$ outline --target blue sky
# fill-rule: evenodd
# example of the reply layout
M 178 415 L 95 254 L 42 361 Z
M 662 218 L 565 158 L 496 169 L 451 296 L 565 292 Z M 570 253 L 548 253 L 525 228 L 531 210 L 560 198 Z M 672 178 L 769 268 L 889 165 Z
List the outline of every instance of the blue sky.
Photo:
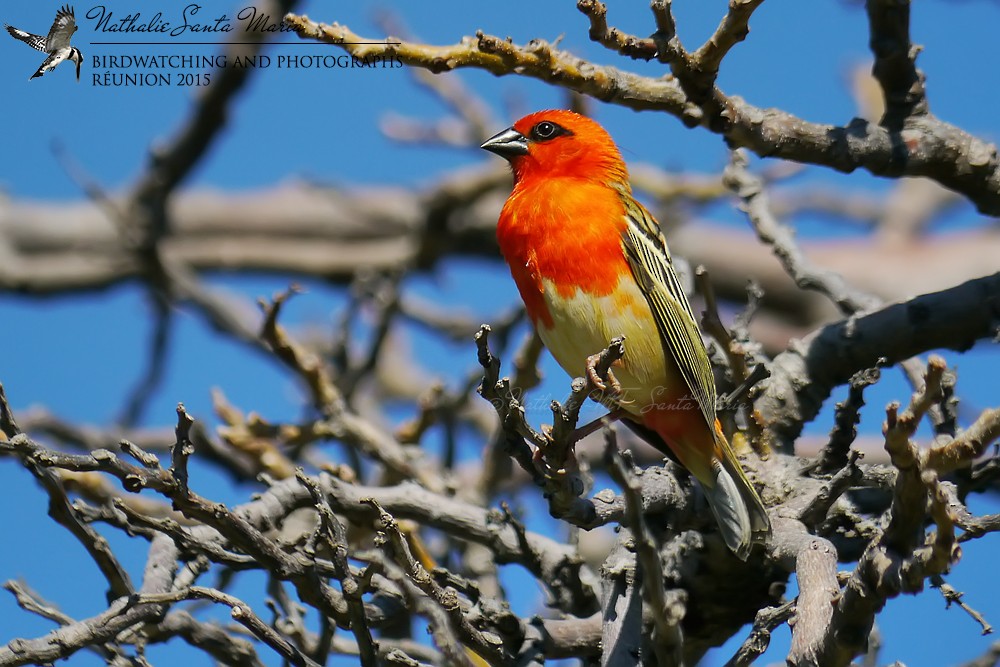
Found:
M 402 146 L 382 137 L 377 124 L 389 111 L 429 120 L 446 112 L 440 103 L 413 82 L 407 70 L 298 70 L 273 67 L 259 71 L 233 108 L 228 126 L 182 188 L 248 191 L 299 177 L 346 184 L 393 183 L 417 187 L 453 170 L 494 159 L 480 151 Z M 128 188 L 146 162 L 150 148 L 174 135 L 198 91 L 193 87 L 111 88 L 93 86 L 94 55 L 135 53 L 212 55 L 219 46 L 117 47 L 89 44 L 119 37 L 99 34 L 85 16 L 95 5 L 75 5 L 79 29 L 73 42 L 85 55 L 82 82 L 75 83 L 71 64 L 28 82 L 42 55 L 0 34 L 0 73 L 7 91 L 2 116 L 6 130 L 0 160 L 0 223 L 6 200 L 78 200 L 84 196 L 52 152 L 54 141 L 111 194 Z M 41 300 L 0 294 L 0 376 L 16 409 L 43 404 L 64 418 L 98 424 L 113 420 L 144 364 L 151 312 L 139 287 L 125 284 L 97 294 Z M 780 107 L 813 121 L 845 124 L 857 111 L 845 84 L 850 69 L 869 60 L 864 10 L 854 2 L 768 0 L 753 17 L 748 41 L 736 47 L 722 69 L 720 85 L 758 105 Z M 316 20 L 344 22 L 362 36 L 379 37 L 375 13 L 389 9 L 423 42 L 452 43 L 480 29 L 521 42 L 537 37 L 561 40 L 562 49 L 653 75 L 663 72 L 659 64 L 628 63 L 588 41 L 586 20 L 570 1 L 482 3 L 431 0 L 427 2 L 308 2 L 301 10 Z M 926 1 L 913 6 L 913 39 L 925 47 L 918 60 L 925 73 L 933 112 L 985 138 L 996 139 L 1000 71 L 995 65 L 995 28 L 1000 22 L 997 3 Z M 214 335 L 195 315 L 182 312 L 177 319 L 167 376 L 146 413 L 149 425 L 171 424 L 175 403 L 182 400 L 195 415 L 211 419 L 209 389 L 220 386 L 234 403 L 277 420 L 298 414 L 302 403 L 295 384 L 279 368 Z M 104 603 L 99 577 L 84 553 L 66 533 L 50 530 L 43 497 L 26 472 L 7 460 L 0 464 L 0 502 L 19 511 L 0 514 L 0 535 L 14 530 L 31 537 L 0 553 L 0 579 L 21 577 L 76 617 L 97 613 Z M 958 609 L 946 610 L 936 591 L 891 602 L 882 621 L 885 663 L 899 658 L 909 665 L 941 665 L 976 657 L 989 643 Z M 678 170 L 717 171 L 726 163 L 727 151 L 719 137 L 660 114 L 635 112 L 594 102 L 594 112 L 619 143 L 627 159 Z M 406 289 L 488 318 L 516 301 L 513 285 L 497 266 L 460 262 L 433 275 L 411 278 Z M 989 568 L 999 543 L 989 536 L 969 545 L 950 582 L 991 621 L 1000 622 L 1000 586 Z M 505 127 L 504 101 L 516 97 L 529 109 L 557 106 L 565 99 L 561 91 L 537 82 L 468 71 L 456 75 L 485 99 Z M 1000 369 L 996 348 L 981 346 L 969 354 L 946 357 L 960 367 L 959 392 L 967 405 L 977 409 L 997 404 L 993 381 Z M 408 342 L 423 363 L 455 382 L 475 366 L 473 345 L 443 345 L 411 330 Z M 681 38 L 690 47 L 712 32 L 727 4 L 718 0 L 678 0 L 673 4 Z M 313 285 L 289 306 L 287 321 L 328 326 L 344 297 L 339 290 Z M 57 3 L 0 2 L 0 20 L 32 32 L 46 33 Z M 894 372 L 870 392 L 863 429 L 877 434 L 886 402 L 907 399 L 910 390 Z M 52 626 L 20 611 L 9 598 L 0 597 L 0 640 L 43 634 Z M 863 173 L 844 175 L 813 169 L 795 182 L 827 183 L 855 191 L 884 192 L 890 184 Z M 192 484 L 229 503 L 248 498 L 251 489 L 235 487 L 208 467 L 195 468 Z M 611 7 L 609 22 L 629 32 L 648 35 L 653 25 L 645 2 Z M 286 284 L 272 277 L 215 276 L 214 285 L 254 298 Z M 103 5 L 118 16 L 137 11 L 177 19 L 184 4 L 109 0 Z M 113 536 L 113 543 L 128 552 L 131 572 L 139 574 L 146 544 Z M 270 46 L 267 55 L 327 54 L 329 46 L 293 44 Z M 201 16 L 233 15 L 247 4 L 204 0 Z M 538 391 L 564 395 L 565 376 L 546 358 L 547 383 Z M 813 220 L 800 232 L 807 236 L 840 235 L 843 229 Z M 715 206 L 712 220 L 744 227 L 740 213 Z M 779 663 L 789 640 L 783 627 L 767 659 Z M 953 216 L 953 225 L 983 224 L 970 206 Z M 705 664 L 723 664 L 735 648 L 731 645 L 710 655 Z M 809 430 L 822 434 L 831 428 L 827 410 Z M 976 499 L 973 510 L 999 511 L 994 500 Z M 515 601 L 528 611 L 539 601 L 530 592 Z M 91 656 L 76 656 L 70 664 L 97 664 Z M 468 442 L 464 457 L 477 458 L 476 443 Z M 534 527 L 552 530 L 540 517 L 531 516 Z M 945 646 L 940 636 L 958 638 Z

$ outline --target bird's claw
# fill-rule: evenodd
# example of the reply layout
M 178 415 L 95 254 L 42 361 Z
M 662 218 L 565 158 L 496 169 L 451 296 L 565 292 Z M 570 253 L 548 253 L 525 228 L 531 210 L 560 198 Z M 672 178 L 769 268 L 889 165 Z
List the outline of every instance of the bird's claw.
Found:
M 596 368 L 601 359 L 602 354 L 595 354 L 588 357 L 586 361 L 586 371 L 588 380 L 592 386 L 602 392 L 607 394 L 611 397 L 616 397 L 621 395 L 622 391 L 621 385 L 610 368 L 607 369 L 606 375 L 607 381 L 601 378 Z

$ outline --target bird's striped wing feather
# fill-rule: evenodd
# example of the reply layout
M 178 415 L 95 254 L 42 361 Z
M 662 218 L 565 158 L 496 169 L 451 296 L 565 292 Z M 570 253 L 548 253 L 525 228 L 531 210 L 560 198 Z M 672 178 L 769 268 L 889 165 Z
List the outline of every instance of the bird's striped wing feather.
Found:
M 46 42 L 49 51 L 53 51 L 70 46 L 71 38 L 76 30 L 75 14 L 73 9 L 67 5 L 59 9 L 48 34 Z
M 710 363 L 692 310 L 673 267 L 669 251 L 658 225 L 647 210 L 624 191 L 622 195 L 628 223 L 622 239 L 624 249 L 629 265 L 649 304 L 665 346 L 676 363 L 692 395 L 698 403 L 709 428 L 714 429 L 716 391 Z
M 46 40 L 44 36 L 29 33 L 4 23 L 6 29 L 12 37 L 27 44 L 33 48 L 42 52 L 46 52 L 45 44 Z

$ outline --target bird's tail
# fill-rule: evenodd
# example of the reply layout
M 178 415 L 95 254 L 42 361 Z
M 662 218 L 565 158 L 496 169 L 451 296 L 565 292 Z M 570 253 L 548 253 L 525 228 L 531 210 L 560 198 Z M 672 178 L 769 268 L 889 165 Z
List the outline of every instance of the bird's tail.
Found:
M 703 488 L 726 544 L 741 560 L 746 560 L 753 544 L 766 542 L 771 535 L 771 527 L 764 505 L 743 471 L 717 419 L 713 429 L 708 429 L 700 412 L 696 413 L 692 410 L 688 414 L 666 411 L 648 411 L 641 423 L 628 419 L 623 421 L 641 437 L 676 460 L 696 477 Z
M 707 497 L 719 524 L 722 535 L 727 545 L 742 561 L 746 559 L 753 544 L 766 542 L 771 534 L 771 526 L 764 505 L 748 479 L 721 429 L 721 425 L 716 420 L 715 429 L 715 456 L 712 462 L 712 483 L 705 484 Z
M 751 523 L 747 506 L 734 479 L 718 460 L 714 460 L 712 464 L 714 477 L 713 483 L 704 485 L 709 504 L 718 523 L 723 538 L 729 548 L 742 560 L 746 560 L 752 544 L 751 538 L 752 534 Z

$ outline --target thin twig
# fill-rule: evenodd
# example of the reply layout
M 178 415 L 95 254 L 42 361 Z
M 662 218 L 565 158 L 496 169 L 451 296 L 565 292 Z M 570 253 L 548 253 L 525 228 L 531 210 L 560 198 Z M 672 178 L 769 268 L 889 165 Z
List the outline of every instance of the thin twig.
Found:
M 320 517 L 320 524 L 316 531 L 332 553 L 332 558 L 337 577 L 340 581 L 343 595 L 347 602 L 351 622 L 350 627 L 358 643 L 360 664 L 364 667 L 375 667 L 378 663 L 377 653 L 378 648 L 372 637 L 365 614 L 363 596 L 366 591 L 359 578 L 354 575 L 348 561 L 347 532 L 342 522 L 337 518 L 316 481 L 308 477 L 300 468 L 296 473 L 296 479 L 307 488 Z
M 426 595 L 440 606 L 447 615 L 449 624 L 461 638 L 464 644 L 494 664 L 510 659 L 501 643 L 492 639 L 470 623 L 461 605 L 457 592 L 453 589 L 440 586 L 421 564 L 413 557 L 408 543 L 396 520 L 372 497 L 363 500 L 376 510 L 382 530 L 386 535 L 393 548 L 393 553 L 397 562 L 407 573 L 411 581 Z
M 880 366 L 886 362 L 883 358 L 876 366 L 857 373 L 850 378 L 847 400 L 835 404 L 834 426 L 830 433 L 828 444 L 824 448 L 816 468 L 816 472 L 828 474 L 841 469 L 848 465 L 850 449 L 857 435 L 857 425 L 860 420 L 860 411 L 864 404 L 864 390 L 880 380 Z
M 794 238 L 791 228 L 777 220 L 773 214 L 763 180 L 749 171 L 747 157 L 740 151 L 733 151 L 723 177 L 724 182 L 741 199 L 741 206 L 746 213 L 760 240 L 771 247 L 787 272 L 801 289 L 815 290 L 826 296 L 838 306 L 844 315 L 849 315 L 872 308 L 879 303 L 878 299 L 849 286 L 841 276 L 831 271 L 815 268 L 802 253 Z
M 749 635 L 731 659 L 726 663 L 725 667 L 748 667 L 768 649 L 772 632 L 778 627 L 789 620 L 795 612 L 795 601 L 791 600 L 775 607 L 767 607 L 757 612 Z
M 942 576 L 938 574 L 931 577 L 932 586 L 939 589 L 946 603 L 946 608 L 951 606 L 953 603 L 957 605 L 979 624 L 984 636 L 992 633 L 994 628 L 987 622 L 984 616 L 964 602 L 962 598 L 965 594 L 954 589 L 953 587 L 946 583 Z
M 159 594 L 145 594 L 136 597 L 135 604 L 161 604 L 193 599 L 202 599 L 228 606 L 231 610 L 231 617 L 246 628 L 252 634 L 279 654 L 286 660 L 297 667 L 319 667 L 319 665 L 294 644 L 257 616 L 247 604 L 240 599 L 216 589 L 198 586 L 193 586 L 183 590 Z

